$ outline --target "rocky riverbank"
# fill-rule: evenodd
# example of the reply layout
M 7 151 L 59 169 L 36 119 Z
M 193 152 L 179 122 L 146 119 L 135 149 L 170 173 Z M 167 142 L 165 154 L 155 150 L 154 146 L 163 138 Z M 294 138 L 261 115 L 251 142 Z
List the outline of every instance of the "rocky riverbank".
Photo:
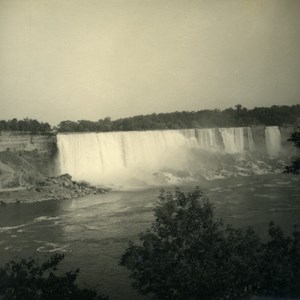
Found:
M 73 181 L 70 175 L 66 174 L 58 176 L 51 176 L 58 173 L 55 159 L 50 153 L 37 149 L 30 151 L 11 151 L 13 150 L 0 151 L 0 204 L 4 205 L 10 203 L 26 203 L 50 200 L 61 200 L 82 197 L 91 194 L 104 193 L 108 189 L 94 187 L 84 182 L 77 182 Z
M 8 188 L 0 190 L 0 204 L 4 205 L 10 203 L 24 203 L 37 202 L 49 200 L 60 200 L 76 198 L 81 197 L 92 194 L 104 193 L 108 191 L 108 189 L 91 186 L 84 182 L 74 182 L 69 174 L 65 174 L 60 176 L 54 177 L 48 177 L 36 182 L 35 185 L 30 186 L 26 187 L 12 188 Z

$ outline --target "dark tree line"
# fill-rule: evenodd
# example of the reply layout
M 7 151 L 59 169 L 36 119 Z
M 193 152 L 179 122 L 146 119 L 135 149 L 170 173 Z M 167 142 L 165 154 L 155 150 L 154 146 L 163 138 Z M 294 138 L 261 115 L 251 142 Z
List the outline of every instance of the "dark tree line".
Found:
M 270 126 L 275 125 L 280 126 L 290 124 L 295 124 L 300 118 L 300 105 L 263 107 L 256 107 L 252 109 L 248 109 L 237 104 L 234 108 L 228 108 L 224 110 L 214 109 L 216 110 L 206 110 L 187 112 L 188 111 L 167 113 L 155 113 L 148 115 L 141 115 L 113 120 L 108 117 L 94 122 L 86 120 L 70 121 L 64 121 L 60 122 L 57 129 L 61 132 L 96 132 L 119 131 L 147 130 L 164 129 L 198 128 L 221 127 L 231 127 L 257 125 L 263 125 Z
M 20 120 L 19 120 L 15 118 L 11 120 L 0 120 L 0 131 L 18 131 L 22 132 L 39 133 L 43 133 L 48 132 L 51 130 L 51 126 L 47 123 L 40 122 L 34 119 L 24 118 L 26 119 Z
M 65 120 L 60 122 L 56 129 L 60 132 L 97 132 L 120 131 L 146 130 L 167 129 L 201 128 L 222 127 L 232 127 L 258 125 L 263 125 L 270 126 L 275 125 L 280 126 L 294 124 L 300 121 L 300 105 L 285 106 L 256 107 L 252 109 L 248 109 L 239 104 L 233 108 L 195 111 L 187 111 L 167 113 L 155 113 L 147 115 L 138 115 L 133 117 L 123 118 L 112 120 L 108 117 L 97 121 L 81 120 L 75 121 Z M 27 118 L 20 120 L 15 118 L 11 120 L 0 120 L 0 131 L 16 131 L 36 133 L 43 133 L 51 131 L 51 127 L 48 123 L 40 122 L 36 120 Z

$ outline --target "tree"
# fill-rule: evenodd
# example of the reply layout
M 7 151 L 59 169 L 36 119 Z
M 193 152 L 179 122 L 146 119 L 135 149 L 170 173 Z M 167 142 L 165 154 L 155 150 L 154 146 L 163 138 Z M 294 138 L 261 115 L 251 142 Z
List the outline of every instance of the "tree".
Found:
M 40 122 L 36 120 L 30 119 L 26 117 L 22 120 L 17 120 L 16 118 L 7 121 L 3 120 L 0 121 L 0 130 L 18 131 L 25 132 L 29 132 L 32 134 L 36 134 L 48 132 L 51 130 L 51 126 L 47 123 Z
M 165 113 L 146 115 L 141 115 L 113 120 L 108 117 L 101 119 L 96 122 L 83 120 L 75 122 L 71 121 L 62 121 L 58 126 L 59 132 L 67 132 L 74 131 L 78 132 L 93 131 L 101 132 L 114 131 L 148 130 L 159 129 L 169 129 L 196 128 L 247 126 L 263 124 L 266 125 L 278 125 L 295 124 L 300 116 L 300 105 L 263 107 L 256 107 L 253 109 L 248 109 L 240 104 L 236 104 L 235 109 L 231 107 L 221 111 L 217 109 L 214 110 L 188 111 Z
M 292 161 L 290 165 L 285 167 L 284 173 L 300 174 L 300 157 L 299 157 Z M 300 127 L 298 127 L 295 132 L 294 131 L 291 135 L 291 137 L 287 140 L 293 143 L 296 148 L 300 149 Z
M 78 131 L 78 122 L 71 121 L 69 120 L 65 120 L 67 121 L 62 121 L 58 124 L 58 128 L 60 132 L 74 132 Z
M 202 191 L 198 188 L 193 192 L 185 194 L 177 188 L 174 194 L 162 192 L 159 197 L 159 204 L 154 212 L 155 220 L 150 229 L 140 235 L 140 244 L 129 243 L 129 246 L 121 258 L 120 264 L 128 268 L 131 272 L 130 276 L 134 281 L 132 286 L 142 294 L 153 294 L 155 299 L 239 299 L 252 295 L 270 295 L 279 294 L 277 286 L 281 287 L 287 295 L 300 295 L 300 241 L 299 232 L 295 230 L 293 238 L 285 238 L 280 228 L 270 223 L 270 241 L 264 244 L 250 227 L 244 230 L 226 226 L 220 220 L 215 220 L 212 205 Z M 273 271 L 286 270 L 277 274 Z
M 15 118 L 9 121 L 9 129 L 13 131 L 18 131 L 18 120 Z
M 237 111 L 241 111 L 242 109 L 242 105 L 241 104 L 237 104 L 236 106 L 235 104 L 235 107 Z
M 98 295 L 95 290 L 84 288 L 79 288 L 75 283 L 79 270 L 71 271 L 61 275 L 56 275 L 57 266 L 65 256 L 62 254 L 55 254 L 44 262 L 40 264 L 38 260 L 34 260 L 33 258 L 23 259 L 17 262 L 12 261 L 8 263 L 3 267 L 0 267 L 0 300 L 54 300 L 104 300 L 108 298 Z

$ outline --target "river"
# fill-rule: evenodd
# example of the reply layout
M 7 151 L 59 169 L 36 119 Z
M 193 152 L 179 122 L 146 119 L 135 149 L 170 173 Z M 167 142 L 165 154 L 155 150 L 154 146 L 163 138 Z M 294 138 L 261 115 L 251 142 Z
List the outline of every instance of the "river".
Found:
M 32 256 L 37 256 L 41 257 L 58 252 L 63 252 L 67 255 L 61 265 L 62 270 L 66 270 L 80 268 L 79 279 L 80 284 L 96 288 L 113 299 L 145 299 L 134 292 L 130 287 L 129 272 L 118 264 L 120 257 L 126 248 L 129 240 L 137 240 L 139 233 L 149 227 L 153 219 L 153 209 L 157 203 L 160 187 L 153 187 L 144 189 L 116 191 L 98 195 L 93 195 L 77 199 L 61 201 L 51 201 L 27 204 L 13 204 L 0 207 L 0 264 L 19 257 Z M 300 217 L 300 176 L 291 176 L 279 174 L 241 177 L 203 181 L 198 184 L 209 197 L 215 208 L 216 216 L 236 226 L 243 226 L 252 225 L 262 237 L 266 237 L 267 225 L 271 219 L 284 228 L 285 232 L 290 232 L 293 224 L 299 223 Z M 197 183 L 193 182 L 182 186 L 182 190 L 191 190 Z M 166 187 L 172 191 L 174 187 Z

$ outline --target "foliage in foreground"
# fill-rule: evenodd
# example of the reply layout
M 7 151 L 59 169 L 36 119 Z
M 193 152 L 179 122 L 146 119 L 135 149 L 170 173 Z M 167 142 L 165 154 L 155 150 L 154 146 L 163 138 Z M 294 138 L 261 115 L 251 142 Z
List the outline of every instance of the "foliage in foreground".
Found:
M 290 165 L 285 167 L 284 173 L 288 173 L 300 175 L 300 157 L 299 157 L 292 161 Z M 295 132 L 292 133 L 290 138 L 287 140 L 293 143 L 296 148 L 300 149 L 300 127 L 298 127 Z
M 0 299 L 3 300 L 59 300 L 103 300 L 108 298 L 100 296 L 94 290 L 85 288 L 81 289 L 75 283 L 79 270 L 71 271 L 61 275 L 56 275 L 57 266 L 65 256 L 62 254 L 55 254 L 42 264 L 32 258 L 26 259 L 22 259 L 18 262 L 12 261 L 0 268 Z
M 295 226 L 292 237 L 286 237 L 280 228 L 271 222 L 269 228 L 269 238 L 268 242 L 263 242 L 251 228 L 244 230 L 226 226 L 220 221 L 215 220 L 212 205 L 204 194 L 197 187 L 194 192 L 186 194 L 177 189 L 174 195 L 163 191 L 159 197 L 160 202 L 155 211 L 155 220 L 150 229 L 140 235 L 140 245 L 136 245 L 130 242 L 128 248 L 122 256 L 120 264 L 128 268 L 134 281 L 133 287 L 143 294 L 152 294 L 154 299 L 240 299 L 249 295 L 284 296 L 300 296 L 300 233 Z

